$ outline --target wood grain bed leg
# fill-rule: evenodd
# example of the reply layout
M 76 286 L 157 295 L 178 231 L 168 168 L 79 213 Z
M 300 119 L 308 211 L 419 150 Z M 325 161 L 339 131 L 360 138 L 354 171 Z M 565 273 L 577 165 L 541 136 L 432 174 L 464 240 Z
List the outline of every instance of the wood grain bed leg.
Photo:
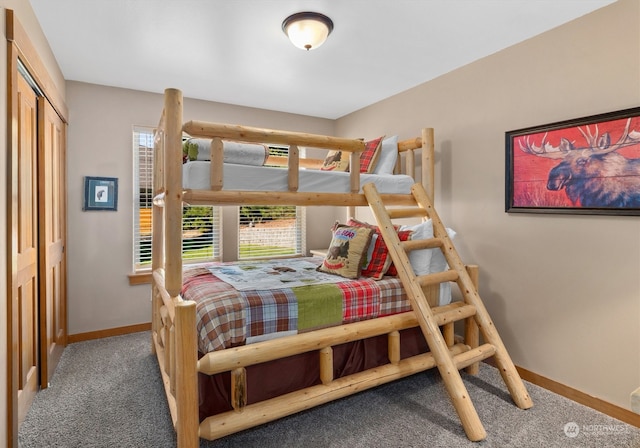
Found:
M 455 343 L 455 335 L 454 324 L 453 322 L 445 324 L 441 327 L 441 331 L 447 347 L 452 347 Z
M 464 322 L 464 334 L 465 344 L 473 349 L 479 346 L 479 329 L 474 317 L 466 318 Z M 477 291 L 479 283 L 479 267 L 476 265 L 467 265 L 466 269 Z M 473 363 L 464 370 L 469 374 L 476 375 L 479 373 L 479 363 Z
M 243 367 L 231 370 L 231 402 L 233 409 L 239 412 L 243 410 L 247 403 L 247 386 L 246 369 Z
M 319 351 L 320 369 L 320 378 L 323 384 L 327 384 L 331 383 L 334 379 L 333 370 L 333 351 L 332 347 L 324 347 Z
M 400 347 L 401 339 L 399 331 L 395 330 L 388 334 L 388 355 L 390 363 L 394 365 L 398 365 L 401 359 L 401 349 Z
M 197 355 L 196 310 L 196 304 L 192 301 L 182 301 L 176 305 L 175 310 L 176 360 L 176 396 L 177 420 L 176 427 L 178 448 L 197 448 L 199 444 L 198 388 Z

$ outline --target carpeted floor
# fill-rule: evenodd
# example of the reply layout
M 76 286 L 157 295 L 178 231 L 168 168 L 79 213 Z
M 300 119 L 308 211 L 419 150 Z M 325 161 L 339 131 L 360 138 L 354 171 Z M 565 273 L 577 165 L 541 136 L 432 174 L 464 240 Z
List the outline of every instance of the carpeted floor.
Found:
M 528 383 L 527 387 L 535 406 L 525 412 L 514 405 L 496 368 L 483 364 L 479 376 L 462 376 L 488 435 L 485 441 L 474 443 L 467 440 L 436 369 L 386 385 L 216 441 L 201 441 L 201 448 L 252 447 L 266 448 L 297 447 L 363 447 L 476 447 L 480 448 L 531 447 L 630 448 L 640 447 L 640 429 L 626 424 Z M 175 447 L 175 437 L 156 360 L 150 351 L 150 333 L 145 332 L 73 344 L 67 347 L 49 388 L 38 394 L 19 432 L 19 447 L 24 448 L 64 447 L 145 448 Z

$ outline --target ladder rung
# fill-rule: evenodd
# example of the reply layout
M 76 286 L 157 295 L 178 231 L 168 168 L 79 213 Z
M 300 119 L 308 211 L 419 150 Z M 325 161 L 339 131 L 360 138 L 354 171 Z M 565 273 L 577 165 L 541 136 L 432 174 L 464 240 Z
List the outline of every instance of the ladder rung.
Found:
M 453 356 L 453 360 L 458 370 L 465 368 L 477 362 L 479 362 L 492 356 L 495 354 L 496 350 L 495 346 L 491 344 L 487 343 L 480 346 L 459 354 Z
M 418 207 L 414 207 L 410 208 L 393 208 L 387 209 L 387 213 L 391 219 L 405 218 L 416 217 L 423 217 L 428 216 L 426 210 L 422 208 Z
M 476 315 L 476 307 L 461 301 L 457 301 L 442 306 L 431 308 L 438 327 L 448 323 L 455 322 Z
M 436 324 L 436 325 L 441 326 L 452 322 L 456 322 L 463 319 L 474 316 L 476 313 L 476 307 L 461 301 L 457 301 L 444 305 L 431 308 Z M 408 328 L 419 325 L 415 312 L 411 312 L 411 315 L 405 315 L 406 320 L 403 324 L 403 328 Z
M 401 241 L 402 246 L 405 251 L 409 251 L 423 249 L 428 249 L 442 247 L 443 245 L 443 240 L 440 238 L 429 238 L 427 239 L 421 239 L 413 240 Z
M 449 269 L 449 270 L 441 272 L 434 273 L 417 276 L 418 283 L 422 286 L 426 286 L 438 283 L 441 283 L 449 281 L 454 281 L 458 280 L 459 276 L 458 272 L 454 270 Z

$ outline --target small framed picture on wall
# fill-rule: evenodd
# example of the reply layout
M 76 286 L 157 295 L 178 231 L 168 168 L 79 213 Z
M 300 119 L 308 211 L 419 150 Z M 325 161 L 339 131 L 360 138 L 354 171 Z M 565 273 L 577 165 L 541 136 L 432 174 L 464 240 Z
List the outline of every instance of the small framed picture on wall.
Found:
M 118 179 L 109 177 L 92 177 L 86 176 L 84 179 L 84 196 L 83 211 L 104 210 L 113 211 L 117 211 L 118 185 Z

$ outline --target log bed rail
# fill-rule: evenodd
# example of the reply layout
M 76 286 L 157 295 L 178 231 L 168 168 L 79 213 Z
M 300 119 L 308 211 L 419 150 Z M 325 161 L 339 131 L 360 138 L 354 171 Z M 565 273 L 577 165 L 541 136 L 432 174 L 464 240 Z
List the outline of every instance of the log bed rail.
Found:
M 328 149 L 340 149 L 350 153 L 351 166 L 358 166 L 364 143 L 360 140 L 192 121 L 183 124 L 181 91 L 167 88 L 163 113 L 156 133 L 154 159 L 154 195 L 162 195 L 162 200 L 154 201 L 152 249 L 152 348 L 158 359 L 179 448 L 199 447 L 199 437 L 211 440 L 433 367 L 436 363 L 430 353 L 400 360 L 400 330 L 418 325 L 414 313 L 410 312 L 276 339 L 210 353 L 198 359 L 195 303 L 183 300 L 180 295 L 182 284 L 182 203 L 216 205 L 246 204 L 259 205 L 367 206 L 366 198 L 360 192 L 359 170 L 351 171 L 351 193 L 297 193 L 299 169 L 317 162 L 302 162 L 297 151 L 300 146 Z M 289 192 L 223 191 L 222 162 L 222 139 L 286 145 L 290 148 L 287 160 Z M 322 384 L 258 403 L 246 405 L 246 366 L 309 351 L 317 351 L 320 358 L 320 376 Z M 433 310 L 452 354 L 456 355 L 459 368 L 468 367 L 474 371 L 478 360 L 472 348 L 478 347 L 478 330 L 470 316 L 474 311 L 455 302 Z M 347 342 L 387 334 L 389 364 L 334 380 L 332 370 L 332 346 Z M 182 190 L 182 137 L 185 132 L 194 137 L 211 138 L 212 181 L 211 190 Z M 233 410 L 207 418 L 200 424 L 198 415 L 198 372 L 211 374 L 223 371 L 231 371 Z M 423 129 L 421 137 L 399 142 L 399 150 L 404 156 L 406 171 L 422 181 L 429 196 L 433 199 L 433 129 Z M 386 203 L 402 206 L 412 203 L 411 195 L 382 195 Z M 465 339 L 453 337 L 453 321 L 465 320 Z M 421 151 L 421 172 L 416 174 L 416 151 Z M 477 266 L 469 267 L 471 277 L 477 281 Z

